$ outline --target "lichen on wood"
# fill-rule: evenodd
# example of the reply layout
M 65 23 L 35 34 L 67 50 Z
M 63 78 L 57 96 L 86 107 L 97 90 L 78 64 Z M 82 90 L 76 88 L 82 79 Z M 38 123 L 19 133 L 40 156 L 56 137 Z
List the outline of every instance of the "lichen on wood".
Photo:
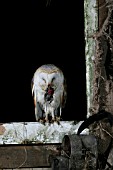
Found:
M 38 122 L 22 122 L 16 123 L 17 122 L 8 123 L 4 123 L 2 126 L 2 128 L 6 129 L 0 135 L 0 145 L 9 144 L 37 144 L 54 143 L 61 143 L 64 136 L 64 135 L 69 134 L 76 134 L 79 126 L 81 125 L 82 121 L 81 121 L 76 124 L 74 124 L 74 121 L 61 121 L 59 126 L 57 123 L 49 124 L 45 124 L 45 125 Z M 89 130 L 87 129 L 86 128 L 83 132 L 83 134 L 88 134 Z
M 84 3 L 84 13 L 85 29 L 85 49 L 86 65 L 86 86 L 87 90 L 86 88 L 87 96 L 87 118 L 90 115 L 89 110 L 89 109 L 91 105 L 92 94 L 92 90 L 93 84 L 92 85 L 93 71 L 93 64 L 92 62 L 94 58 L 95 43 L 93 39 L 92 40 L 92 35 L 96 32 L 98 27 L 97 28 L 98 24 L 98 15 L 97 4 L 96 0 L 85 0 Z

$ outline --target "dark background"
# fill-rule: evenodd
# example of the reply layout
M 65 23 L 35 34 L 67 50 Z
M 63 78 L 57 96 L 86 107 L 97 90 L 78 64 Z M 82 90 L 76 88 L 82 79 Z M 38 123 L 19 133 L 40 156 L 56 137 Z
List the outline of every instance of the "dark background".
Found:
M 1 5 L 1 9 L 2 13 L 1 18 L 1 59 L 1 101 L 0 122 L 20 122 L 26 121 L 30 122 L 35 121 L 34 107 L 31 92 L 31 80 L 36 69 L 43 64 L 49 63 L 54 64 L 62 69 L 67 80 L 68 94 L 67 103 L 62 115 L 64 120 L 83 120 L 86 115 L 86 74 L 85 61 L 84 28 L 84 4 L 83 0 L 79 0 L 77 3 L 75 0 L 52 0 L 48 6 L 47 1 L 41 0 L 32 0 L 30 1 L 4 1 Z

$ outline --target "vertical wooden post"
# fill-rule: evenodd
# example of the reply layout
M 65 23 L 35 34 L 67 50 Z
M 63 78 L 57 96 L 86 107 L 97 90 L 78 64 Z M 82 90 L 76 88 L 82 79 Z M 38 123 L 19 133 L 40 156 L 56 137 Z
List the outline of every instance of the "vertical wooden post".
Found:
M 112 16 L 113 11 L 111 8 L 107 8 L 107 5 L 110 5 L 104 0 L 100 0 L 98 1 L 99 3 L 99 30 L 97 34 L 96 34 L 94 38 L 95 40 L 95 55 L 93 63 L 93 74 L 93 98 L 92 102 L 93 104 L 92 111 L 92 115 L 94 112 L 94 114 L 100 110 L 106 110 L 111 112 L 112 114 L 113 112 L 113 38 L 112 40 L 113 35 L 112 31 L 113 27 L 111 24 L 113 21 Z M 104 12 L 104 16 L 103 14 Z
M 98 8 L 99 22 L 99 27 L 98 31 L 95 35 L 94 37 L 95 43 L 95 53 L 93 63 L 93 98 L 92 102 L 91 115 L 95 114 L 99 111 L 101 110 L 105 110 L 111 112 L 113 115 L 113 1 L 109 0 L 97 0 L 98 4 L 99 4 Z M 113 130 L 109 123 L 105 120 L 98 122 L 93 126 L 91 130 L 92 130 L 93 134 L 97 135 L 101 140 L 100 141 L 99 147 L 101 151 L 101 154 L 105 153 L 109 146 L 113 137 Z
M 98 28 L 98 13 L 97 0 L 92 0 L 94 1 L 89 0 L 85 0 L 84 3 L 84 18 L 85 34 L 85 50 L 86 66 L 86 85 L 87 101 L 87 117 L 91 116 L 90 115 L 89 108 L 90 108 L 92 104 L 91 105 L 92 96 L 92 92 L 93 82 L 92 84 L 93 76 L 93 64 L 92 62 L 94 58 L 95 43 L 93 38 L 92 38 L 94 33 L 95 34 Z

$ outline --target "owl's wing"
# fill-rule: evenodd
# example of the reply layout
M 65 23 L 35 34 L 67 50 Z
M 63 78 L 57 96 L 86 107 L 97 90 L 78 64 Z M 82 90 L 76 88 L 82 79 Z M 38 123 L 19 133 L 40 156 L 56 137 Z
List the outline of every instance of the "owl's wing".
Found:
M 36 121 L 38 121 L 43 118 L 43 111 L 40 103 L 37 101 L 36 92 L 34 88 L 34 76 L 31 82 L 31 86 L 32 94 L 34 102 L 35 110 L 35 115 Z
M 34 96 L 34 78 L 32 78 L 31 82 L 31 86 L 32 96 Z
M 64 81 L 63 88 L 64 88 L 62 97 L 61 98 L 61 102 L 62 108 L 64 108 L 66 103 L 67 97 L 67 86 L 66 79 L 64 79 Z
M 36 108 L 36 95 L 34 91 L 34 76 L 31 81 L 31 88 L 33 100 L 34 101 L 34 105 Z

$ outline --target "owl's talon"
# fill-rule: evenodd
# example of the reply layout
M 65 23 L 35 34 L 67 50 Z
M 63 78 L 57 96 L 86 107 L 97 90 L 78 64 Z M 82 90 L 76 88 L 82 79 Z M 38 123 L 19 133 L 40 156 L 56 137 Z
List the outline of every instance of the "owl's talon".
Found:
M 44 125 L 45 125 L 45 123 L 44 119 L 39 119 L 38 122 Z
M 60 117 L 56 117 L 56 121 L 58 121 L 59 122 L 61 118 Z
M 43 120 L 41 119 L 38 121 L 41 123 L 43 123 Z
M 56 117 L 52 117 L 51 119 L 51 123 L 54 123 L 56 121 Z
M 60 125 L 60 121 L 57 121 L 57 124 Z
M 44 120 L 47 124 L 49 122 L 48 118 L 45 118 Z
M 60 117 L 56 117 L 56 121 L 59 126 L 60 123 L 61 118 Z

